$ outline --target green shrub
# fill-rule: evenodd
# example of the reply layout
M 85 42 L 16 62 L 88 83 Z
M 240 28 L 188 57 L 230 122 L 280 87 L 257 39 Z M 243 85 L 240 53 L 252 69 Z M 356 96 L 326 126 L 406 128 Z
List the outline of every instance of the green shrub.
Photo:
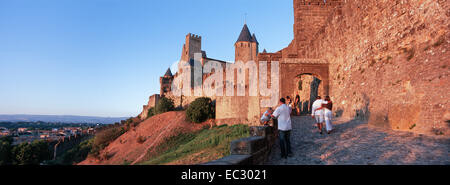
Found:
M 186 116 L 188 120 L 192 122 L 199 123 L 203 122 L 209 119 L 213 119 L 215 116 L 215 107 L 212 102 L 213 101 L 209 98 L 203 97 L 202 98 L 198 98 L 193 102 L 191 103 L 186 111 Z
M 1 137 L 0 140 L 0 166 L 2 165 L 6 165 L 11 164 L 12 156 L 11 157 L 12 143 L 12 137 Z
M 150 118 L 154 116 L 155 114 L 155 108 L 153 107 L 149 109 L 147 115 L 148 113 L 147 118 Z
M 126 120 L 125 119 L 124 126 L 125 131 L 128 131 L 134 127 L 136 127 L 142 122 L 138 121 L 134 121 L 133 119 L 135 118 L 130 118 Z
M 74 163 L 78 163 L 86 159 L 92 148 L 93 143 L 94 139 L 90 139 L 80 143 L 80 144 L 73 148 L 67 151 L 63 156 L 63 164 L 71 165 Z
M 114 127 L 110 128 L 107 128 L 97 133 L 94 139 L 91 152 L 93 155 L 98 157 L 99 152 L 106 147 L 113 141 L 119 137 L 126 132 L 125 128 L 123 127 Z
M 121 123 L 116 122 L 118 123 L 107 125 L 97 129 L 97 133 L 94 138 L 92 144 L 92 148 L 90 154 L 91 154 L 96 157 L 100 157 L 99 155 L 101 150 L 105 148 L 112 142 L 131 129 L 136 127 L 142 122 L 138 121 L 135 121 L 133 117 L 132 117 L 125 120 L 122 120 Z
M 14 158 L 13 164 L 20 165 L 38 165 L 45 160 L 46 160 L 50 159 L 51 155 L 49 150 L 49 146 L 48 142 L 44 141 L 35 141 L 30 144 L 28 143 L 22 143 L 14 147 L 12 151 Z
M 130 124 L 133 123 L 133 118 L 131 117 L 126 120 L 126 124 Z
M 123 165 L 131 165 L 133 163 L 131 161 L 125 160 L 124 160 L 122 164 Z
M 162 97 L 157 104 L 154 109 L 154 115 L 161 114 L 167 112 L 175 110 L 174 103 L 172 100 L 165 97 Z

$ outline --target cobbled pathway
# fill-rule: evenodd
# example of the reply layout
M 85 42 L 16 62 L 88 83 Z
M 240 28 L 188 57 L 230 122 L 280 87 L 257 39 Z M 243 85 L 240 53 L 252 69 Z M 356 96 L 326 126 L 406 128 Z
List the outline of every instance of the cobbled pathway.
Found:
M 330 135 L 320 135 L 313 119 L 307 116 L 300 117 L 292 117 L 293 123 L 293 130 L 291 134 L 291 144 L 294 155 L 290 158 L 283 160 L 280 156 L 279 142 L 277 141 L 272 150 L 267 163 L 269 165 L 450 165 L 450 136 L 429 136 L 407 132 L 387 130 L 368 126 L 367 121 L 335 119 L 333 123 L 336 131 Z

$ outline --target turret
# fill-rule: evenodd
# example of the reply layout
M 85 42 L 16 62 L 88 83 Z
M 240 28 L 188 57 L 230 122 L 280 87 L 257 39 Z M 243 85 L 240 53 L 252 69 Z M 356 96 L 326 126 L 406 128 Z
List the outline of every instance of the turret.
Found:
M 255 61 L 259 51 L 259 44 L 256 38 L 255 34 L 251 34 L 247 24 L 244 24 L 244 26 L 240 34 L 238 39 L 235 44 L 235 61 L 243 61 L 241 62 Z
M 186 43 L 183 45 L 181 61 L 189 61 L 189 60 L 194 58 L 194 54 L 197 53 L 203 53 L 201 49 L 202 37 L 194 34 L 188 33 L 190 34 L 186 35 Z
M 169 67 L 168 69 L 164 75 L 165 76 L 160 77 L 160 93 L 161 97 L 165 97 L 171 90 L 171 87 L 174 77 Z

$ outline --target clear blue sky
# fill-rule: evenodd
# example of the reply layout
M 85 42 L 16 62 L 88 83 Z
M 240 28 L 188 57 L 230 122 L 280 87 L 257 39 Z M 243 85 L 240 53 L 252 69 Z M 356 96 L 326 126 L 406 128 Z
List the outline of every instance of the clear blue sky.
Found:
M 251 32 L 256 34 L 259 41 L 261 50 L 265 48 L 270 52 L 275 52 L 287 46 L 292 39 L 293 11 L 291 0 L 118 0 L 0 0 L 0 114 L 34 114 L 102 116 L 136 116 L 142 109 L 142 105 L 146 104 L 149 96 L 159 92 L 159 77 L 175 62 L 179 60 L 185 36 L 189 32 L 203 36 L 203 48 L 209 57 L 229 61 L 234 61 L 234 44 L 243 26 L 245 14 L 247 14 L 247 22 Z

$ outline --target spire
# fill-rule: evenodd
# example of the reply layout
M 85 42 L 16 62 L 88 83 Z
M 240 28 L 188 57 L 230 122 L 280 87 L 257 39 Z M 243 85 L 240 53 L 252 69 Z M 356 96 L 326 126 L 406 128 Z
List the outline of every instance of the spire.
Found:
M 173 76 L 171 71 L 169 67 L 164 76 L 167 77 L 165 76 L 172 77 Z
M 247 22 L 247 13 L 245 13 L 244 16 L 244 24 L 248 23 Z
M 252 37 L 248 27 L 247 24 L 244 24 L 244 26 L 237 41 L 235 42 L 240 42 L 242 41 L 247 42 L 251 42 L 253 41 L 253 37 Z
M 252 42 L 258 43 L 257 38 L 256 40 L 256 35 L 254 33 L 252 36 Z

